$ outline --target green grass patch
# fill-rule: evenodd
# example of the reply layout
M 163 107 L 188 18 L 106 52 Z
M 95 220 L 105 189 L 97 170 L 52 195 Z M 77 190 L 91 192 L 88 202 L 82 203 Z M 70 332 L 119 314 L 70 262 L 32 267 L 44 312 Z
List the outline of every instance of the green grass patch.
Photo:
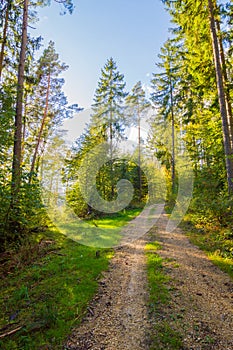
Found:
M 189 214 L 187 214 L 184 219 L 181 226 L 189 238 L 192 243 L 196 245 L 205 252 L 211 261 L 216 265 L 223 271 L 227 273 L 232 279 L 233 277 L 233 235 L 232 231 L 227 228 L 222 227 L 214 222 L 208 222 L 208 224 L 203 221 L 193 222 L 192 216 Z
M 145 248 L 147 259 L 147 270 L 150 296 L 149 297 L 149 302 L 151 318 L 155 319 L 154 327 L 152 336 L 150 350 L 171 349 L 171 350 L 182 349 L 182 339 L 180 334 L 176 331 L 172 329 L 168 322 L 160 318 L 161 317 L 163 306 L 170 302 L 169 292 L 168 287 L 169 277 L 164 273 L 163 266 L 163 259 L 155 252 L 162 247 L 159 243 L 155 241 L 147 244 Z
M 163 349 L 170 350 L 179 350 L 183 349 L 182 342 L 182 338 L 180 334 L 170 326 L 168 322 L 164 321 L 160 321 L 155 326 L 155 334 L 152 338 L 153 343 L 150 348 L 150 350 L 165 350 Z
M 0 349 L 5 350 L 21 349 L 25 350 L 48 349 L 62 349 L 66 338 L 70 334 L 72 327 L 77 325 L 82 319 L 87 309 L 88 304 L 96 292 L 101 273 L 108 268 L 109 261 L 113 255 L 113 249 L 98 249 L 98 256 L 95 248 L 81 245 L 60 233 L 55 227 L 50 230 L 39 235 L 30 243 L 26 242 L 20 249 L 9 257 L 6 252 L 3 258 L 3 267 L 0 271 L 2 276 L 0 290 Z M 123 213 L 96 221 L 97 225 L 101 225 L 106 228 L 106 234 L 111 235 L 112 231 L 134 218 L 140 212 L 136 210 Z M 17 329 L 16 332 L 1 338 L 1 336 Z
M 2 280 L 0 292 L 0 310 L 1 314 L 0 321 L 1 335 L 22 326 L 22 328 L 14 334 L 0 339 L 0 348 L 4 350 L 21 349 L 61 349 L 65 338 L 70 332 L 73 325 L 78 323 L 82 318 L 86 310 L 89 301 L 93 296 L 97 289 L 98 285 L 98 280 L 102 271 L 107 269 L 109 260 L 113 254 L 112 250 L 101 249 L 99 258 L 96 258 L 96 249 L 80 245 L 66 238 L 54 229 L 54 231 L 47 235 L 40 243 L 46 245 L 46 241 L 49 242 L 41 257 L 39 254 L 32 264 L 28 266 L 23 265 L 14 269 L 9 276 Z
M 118 213 L 115 213 L 109 216 L 106 216 L 97 220 L 92 220 L 93 222 L 93 224 L 97 224 L 98 226 L 99 227 L 105 229 L 114 229 L 120 228 L 126 224 L 131 220 L 137 216 L 139 215 L 142 210 L 143 209 L 133 209 L 129 210 L 124 210 Z
M 122 227 L 125 225 L 135 217 L 140 214 L 142 209 L 133 209 L 131 210 L 124 210 L 118 213 L 116 213 L 97 219 L 88 219 L 84 220 L 74 219 L 73 221 L 57 223 L 57 225 L 62 232 L 73 240 L 85 245 L 108 248 L 109 247 L 113 247 L 118 245 L 122 237 L 120 233 Z

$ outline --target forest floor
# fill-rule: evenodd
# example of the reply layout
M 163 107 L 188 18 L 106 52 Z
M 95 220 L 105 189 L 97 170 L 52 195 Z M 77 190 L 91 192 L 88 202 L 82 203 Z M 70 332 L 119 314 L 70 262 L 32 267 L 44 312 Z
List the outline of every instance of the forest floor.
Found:
M 168 220 L 167 215 L 163 214 L 153 229 L 141 239 L 116 249 L 114 257 L 111 262 L 109 270 L 103 273 L 103 277 L 100 281 L 98 293 L 89 305 L 88 312 L 80 326 L 73 331 L 66 344 L 65 349 L 69 350 L 74 349 L 85 350 L 89 349 L 98 350 L 109 350 L 186 349 L 202 349 L 227 350 L 233 349 L 233 283 L 229 276 L 223 272 L 211 262 L 203 252 L 189 242 L 182 230 L 178 228 L 173 233 L 167 233 L 165 229 Z M 147 256 L 144 251 L 147 242 L 157 241 L 160 247 L 156 252 L 163 259 L 163 272 L 167 277 L 166 287 L 169 293 L 169 300 L 165 303 L 156 305 L 157 313 L 151 313 L 150 296 L 147 273 Z M 168 333 L 172 331 L 180 337 L 179 345 L 166 344 L 164 333 L 166 326 Z M 159 326 L 163 324 L 163 329 Z

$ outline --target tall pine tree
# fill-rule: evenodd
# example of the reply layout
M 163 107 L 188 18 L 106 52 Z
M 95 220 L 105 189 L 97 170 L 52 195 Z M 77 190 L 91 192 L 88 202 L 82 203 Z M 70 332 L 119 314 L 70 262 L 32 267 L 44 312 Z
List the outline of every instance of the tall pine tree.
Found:
M 141 200 L 142 196 L 142 182 L 141 159 L 141 120 L 145 115 L 146 112 L 149 108 L 151 106 L 149 102 L 146 98 L 146 94 L 145 91 L 142 86 L 141 81 L 140 81 L 136 83 L 132 89 L 131 93 L 126 97 L 127 114 L 129 117 L 129 124 L 137 127 L 138 131 L 138 179 L 139 197 L 139 201 Z
M 125 120 L 124 110 L 125 111 L 124 101 L 127 94 L 125 91 L 124 75 L 119 72 L 115 61 L 110 57 L 101 72 L 101 76 L 98 83 L 94 98 L 94 102 L 92 106 L 93 112 L 91 120 L 91 124 L 92 130 L 96 129 L 97 137 L 101 133 L 105 140 L 109 142 L 110 171 L 111 185 L 111 196 L 114 197 L 113 172 L 113 166 L 114 148 L 116 145 L 118 140 L 122 138 L 123 136 Z

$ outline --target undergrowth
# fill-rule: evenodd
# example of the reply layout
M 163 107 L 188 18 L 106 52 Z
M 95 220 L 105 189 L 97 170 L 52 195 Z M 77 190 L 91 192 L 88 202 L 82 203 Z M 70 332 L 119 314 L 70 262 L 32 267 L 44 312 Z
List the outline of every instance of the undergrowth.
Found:
M 196 245 L 206 253 L 211 261 L 216 265 L 223 271 L 227 273 L 233 279 L 233 231 L 231 225 L 223 225 L 215 218 L 210 219 L 203 215 L 200 215 L 189 212 L 185 217 L 182 222 L 181 226 L 189 238 L 192 243 Z
M 0 255 L 1 263 L 0 275 L 1 279 L 0 294 L 0 349 L 5 350 L 21 349 L 25 350 L 44 349 L 62 349 L 63 345 L 73 326 L 78 325 L 87 311 L 89 301 L 92 299 L 97 290 L 102 271 L 107 270 L 109 261 L 113 255 L 113 249 L 98 249 L 98 255 L 95 248 L 81 245 L 69 239 L 63 235 L 55 228 L 51 228 L 50 230 L 36 235 L 30 241 L 26 241 L 16 250 L 9 250 Z M 104 225 L 110 236 L 115 226 L 124 225 L 136 215 L 139 211 L 130 211 L 114 217 L 101 219 L 97 224 Z

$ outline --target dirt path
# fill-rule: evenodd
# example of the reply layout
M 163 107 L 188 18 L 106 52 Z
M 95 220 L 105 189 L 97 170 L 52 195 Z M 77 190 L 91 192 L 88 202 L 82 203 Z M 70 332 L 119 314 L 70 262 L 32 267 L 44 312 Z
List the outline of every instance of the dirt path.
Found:
M 174 329 L 178 329 L 183 335 L 183 343 L 185 349 L 200 349 L 229 350 L 233 349 L 233 283 L 229 276 L 219 270 L 219 268 L 212 264 L 203 252 L 189 242 L 189 241 L 179 228 L 169 234 L 165 230 L 167 219 L 166 215 L 161 215 L 155 235 L 157 241 L 161 243 L 162 249 L 159 253 L 166 261 L 166 272 L 172 279 L 170 284 L 171 302 L 167 307 L 163 309 L 163 315 Z
M 109 271 L 104 273 L 104 277 L 100 282 L 99 292 L 89 307 L 89 312 L 79 328 L 75 330 L 64 348 L 68 350 L 74 349 L 81 350 L 148 350 L 150 346 L 150 334 L 153 324 L 166 320 L 172 328 L 179 331 L 183 336 L 183 349 L 204 349 L 229 350 L 233 349 L 233 284 L 229 277 L 212 264 L 201 251 L 190 243 L 181 230 L 177 229 L 172 233 L 166 233 L 165 229 L 167 221 L 166 215 L 162 215 L 155 228 L 151 230 L 149 235 L 152 239 L 160 242 L 163 248 L 158 253 L 165 259 L 165 271 L 171 278 L 169 285 L 171 296 L 171 302 L 167 305 L 161 307 L 161 313 L 158 319 L 149 320 L 147 307 L 148 293 L 144 247 L 148 239 L 148 234 L 143 238 L 116 250 L 115 255 L 111 262 Z
M 109 271 L 104 273 L 104 277 L 100 282 L 100 289 L 98 295 L 89 307 L 89 312 L 87 316 L 79 329 L 75 331 L 67 344 L 66 349 L 75 349 L 84 350 L 88 349 L 99 350 L 133 350 L 148 349 L 147 343 L 149 324 L 147 317 L 147 309 L 146 305 L 147 291 L 146 286 L 147 282 L 146 277 L 144 247 L 146 241 L 140 240 L 117 250 L 115 256 L 111 262 Z

